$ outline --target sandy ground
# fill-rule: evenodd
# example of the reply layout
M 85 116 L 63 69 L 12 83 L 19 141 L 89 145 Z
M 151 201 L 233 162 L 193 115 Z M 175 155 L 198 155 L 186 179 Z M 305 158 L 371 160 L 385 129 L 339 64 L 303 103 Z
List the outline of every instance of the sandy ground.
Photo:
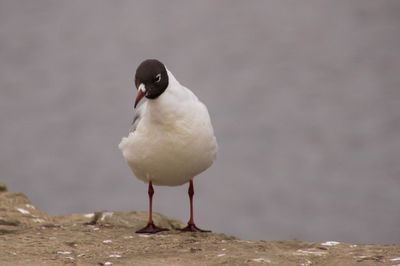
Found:
M 400 265 L 400 245 L 368 245 L 331 242 L 319 243 L 313 243 L 294 240 L 284 241 L 247 241 L 216 233 L 182 233 L 173 229 L 184 226 L 181 222 L 157 214 L 154 222 L 172 230 L 154 235 L 145 235 L 135 234 L 134 231 L 144 225 L 146 221 L 146 213 L 140 212 L 105 212 L 93 214 L 75 214 L 64 216 L 50 216 L 36 208 L 23 193 L 8 192 L 5 186 L 0 185 L 0 265 L 63 265 L 67 264 L 78 265 L 305 265 Z

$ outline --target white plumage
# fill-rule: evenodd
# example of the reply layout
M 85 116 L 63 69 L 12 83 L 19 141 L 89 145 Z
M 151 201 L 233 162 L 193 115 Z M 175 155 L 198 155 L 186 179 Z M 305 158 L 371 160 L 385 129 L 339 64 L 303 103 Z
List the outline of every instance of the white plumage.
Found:
M 142 99 L 143 103 L 136 109 L 134 128 L 127 137 L 123 137 L 119 147 L 124 157 L 135 176 L 145 182 L 152 181 L 154 185 L 173 186 L 182 185 L 211 166 L 216 157 L 218 147 L 207 108 L 192 92 L 177 81 L 171 72 L 167 70 L 169 82 L 167 89 L 156 99 Z

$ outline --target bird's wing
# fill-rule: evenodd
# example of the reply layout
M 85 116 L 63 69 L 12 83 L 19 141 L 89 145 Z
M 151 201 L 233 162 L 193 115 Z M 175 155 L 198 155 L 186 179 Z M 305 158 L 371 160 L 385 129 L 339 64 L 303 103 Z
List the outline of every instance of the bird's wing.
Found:
M 129 132 L 134 132 L 136 129 L 139 123 L 142 118 L 143 114 L 147 104 L 147 99 L 142 99 L 139 103 L 134 110 L 133 116 L 134 115 L 133 119 Z

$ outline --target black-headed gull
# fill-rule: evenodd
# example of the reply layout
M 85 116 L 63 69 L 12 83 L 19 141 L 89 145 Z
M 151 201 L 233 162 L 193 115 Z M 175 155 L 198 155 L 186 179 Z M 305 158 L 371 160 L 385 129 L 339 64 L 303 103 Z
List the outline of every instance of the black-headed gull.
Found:
M 137 92 L 134 106 L 134 119 L 128 137 L 123 137 L 119 147 L 134 175 L 141 180 L 148 183 L 149 211 L 148 224 L 136 233 L 155 233 L 166 230 L 155 225 L 152 218 L 152 200 L 154 192 L 153 185 L 168 186 L 178 186 L 189 182 L 190 218 L 187 226 L 181 231 L 205 231 L 197 227 L 194 222 L 193 211 L 193 178 L 211 166 L 216 157 L 218 147 L 207 108 L 189 89 L 181 85 L 167 68 L 158 60 L 150 59 L 142 62 L 136 70 L 135 81 Z

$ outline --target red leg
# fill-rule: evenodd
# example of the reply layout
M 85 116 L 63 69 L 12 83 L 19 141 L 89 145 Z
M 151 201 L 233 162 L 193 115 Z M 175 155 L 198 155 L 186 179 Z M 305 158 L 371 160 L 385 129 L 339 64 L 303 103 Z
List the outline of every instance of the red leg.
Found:
M 190 218 L 188 222 L 188 224 L 185 228 L 179 229 L 180 231 L 189 232 L 212 232 L 208 230 L 204 230 L 197 227 L 194 222 L 193 205 L 193 200 L 194 190 L 193 181 L 191 178 L 190 182 L 188 192 L 190 203 Z
M 148 188 L 149 204 L 149 214 L 148 221 L 147 225 L 143 228 L 135 232 L 137 233 L 152 234 L 163 231 L 168 231 L 169 229 L 157 227 L 154 223 L 152 217 L 152 201 L 154 193 L 154 189 L 153 188 L 152 183 L 150 180 Z

